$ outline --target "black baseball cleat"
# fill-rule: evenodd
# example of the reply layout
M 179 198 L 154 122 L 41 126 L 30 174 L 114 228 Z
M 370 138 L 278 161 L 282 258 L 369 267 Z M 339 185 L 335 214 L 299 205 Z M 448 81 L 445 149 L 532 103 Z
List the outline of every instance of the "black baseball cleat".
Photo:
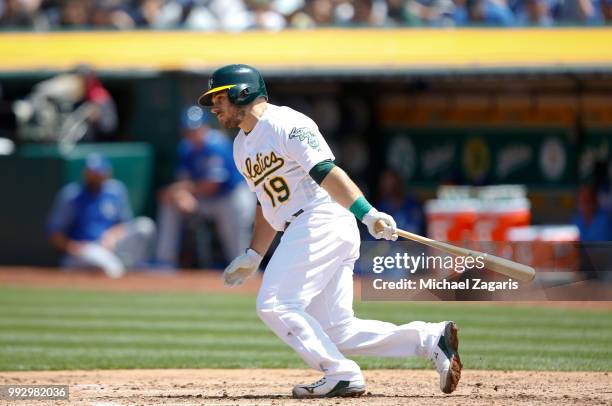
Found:
M 458 328 L 454 322 L 450 321 L 445 324 L 444 331 L 432 353 L 432 359 L 440 376 L 440 387 L 443 392 L 448 394 L 454 392 L 458 385 L 461 376 L 462 364 L 460 360 L 458 349 L 459 344 L 458 335 Z
M 365 386 L 363 381 L 355 381 L 335 380 L 324 377 L 321 379 L 311 384 L 301 385 L 296 385 L 293 389 L 292 393 L 294 398 L 314 398 L 337 397 L 360 397 L 365 391 Z

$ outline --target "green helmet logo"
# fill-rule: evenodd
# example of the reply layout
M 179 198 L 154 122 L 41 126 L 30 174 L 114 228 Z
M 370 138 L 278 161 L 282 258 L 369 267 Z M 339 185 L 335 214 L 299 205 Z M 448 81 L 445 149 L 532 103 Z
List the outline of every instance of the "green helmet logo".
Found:
M 208 89 L 199 97 L 198 102 L 200 105 L 209 107 L 212 106 L 212 100 L 213 94 L 227 89 L 230 102 L 237 105 L 246 105 L 252 102 L 258 97 L 268 97 L 264 81 L 260 73 L 254 68 L 250 66 L 242 64 L 235 64 L 225 66 L 214 71 L 208 82 Z

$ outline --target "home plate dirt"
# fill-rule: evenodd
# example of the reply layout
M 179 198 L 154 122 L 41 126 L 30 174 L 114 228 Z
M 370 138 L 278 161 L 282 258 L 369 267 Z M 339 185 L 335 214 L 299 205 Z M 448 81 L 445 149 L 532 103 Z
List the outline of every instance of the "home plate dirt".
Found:
M 4 372 L 0 373 L 0 384 L 69 384 L 70 401 L 32 401 L 37 405 L 93 405 L 100 406 L 123 405 L 249 405 L 380 405 L 504 405 L 513 404 L 536 405 L 612 405 L 612 376 L 604 372 L 471 371 L 465 370 L 458 390 L 451 395 L 443 395 L 437 387 L 437 375 L 434 371 L 408 370 L 366 370 L 367 393 L 361 398 L 296 400 L 289 396 L 294 383 L 308 382 L 318 379 L 318 375 L 305 370 L 287 369 L 247 369 L 241 370 L 203 369 L 185 370 L 134 370 Z M 9 405 L 27 404 L 22 401 L 11 401 Z

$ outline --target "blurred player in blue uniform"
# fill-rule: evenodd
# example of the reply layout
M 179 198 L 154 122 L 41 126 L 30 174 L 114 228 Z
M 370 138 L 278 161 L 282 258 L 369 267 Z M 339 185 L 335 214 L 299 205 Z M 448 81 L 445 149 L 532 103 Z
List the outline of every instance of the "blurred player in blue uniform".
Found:
M 206 116 L 199 106 L 190 106 L 182 115 L 183 139 L 178 146 L 178 164 L 175 182 L 161 192 L 158 219 L 160 229 L 157 247 L 157 258 L 160 263 L 176 267 L 180 242 L 182 220 L 187 216 L 201 216 L 215 223 L 225 256 L 228 260 L 241 254 L 249 245 L 255 201 L 234 164 L 232 141 L 222 133 L 209 127 Z
M 414 233 L 421 234 L 425 233 L 424 217 L 421 205 L 417 201 L 406 194 L 404 183 L 402 179 L 398 173 L 390 170 L 385 170 L 381 175 L 379 179 L 379 198 L 378 205 L 380 210 L 391 215 L 396 222 L 398 228 Z
M 597 191 L 593 185 L 583 185 L 578 189 L 577 198 L 577 211 L 572 219 L 572 223 L 576 225 L 580 233 L 580 240 L 583 242 L 595 242 L 608 241 L 612 240 L 612 219 L 609 214 L 598 204 L 598 200 Z
M 112 166 L 106 158 L 99 154 L 90 154 L 86 159 L 83 182 L 70 183 L 62 188 L 56 198 L 47 223 L 47 232 L 52 245 L 66 254 L 62 263 L 64 267 L 84 268 L 91 267 L 103 269 L 108 276 L 115 278 L 122 276 L 127 268 L 135 266 L 148 260 L 150 255 L 155 234 L 155 226 L 152 220 L 145 217 L 133 218 L 132 212 L 125 185 L 119 181 L 111 178 Z

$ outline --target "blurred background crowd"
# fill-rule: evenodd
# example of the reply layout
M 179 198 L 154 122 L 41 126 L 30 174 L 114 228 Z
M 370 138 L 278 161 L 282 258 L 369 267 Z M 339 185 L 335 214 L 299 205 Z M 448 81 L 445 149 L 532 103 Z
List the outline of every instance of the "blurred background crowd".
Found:
M 157 29 L 182 29 L 208 31 L 240 31 L 252 29 L 279 30 L 287 28 L 304 28 L 338 26 L 362 26 L 385 27 L 418 26 L 445 27 L 474 25 L 505 27 L 528 26 L 599 25 L 612 23 L 612 0 L 0 0 L 0 28 L 5 29 L 32 29 L 41 31 L 64 29 L 113 29 L 124 30 L 148 28 Z

